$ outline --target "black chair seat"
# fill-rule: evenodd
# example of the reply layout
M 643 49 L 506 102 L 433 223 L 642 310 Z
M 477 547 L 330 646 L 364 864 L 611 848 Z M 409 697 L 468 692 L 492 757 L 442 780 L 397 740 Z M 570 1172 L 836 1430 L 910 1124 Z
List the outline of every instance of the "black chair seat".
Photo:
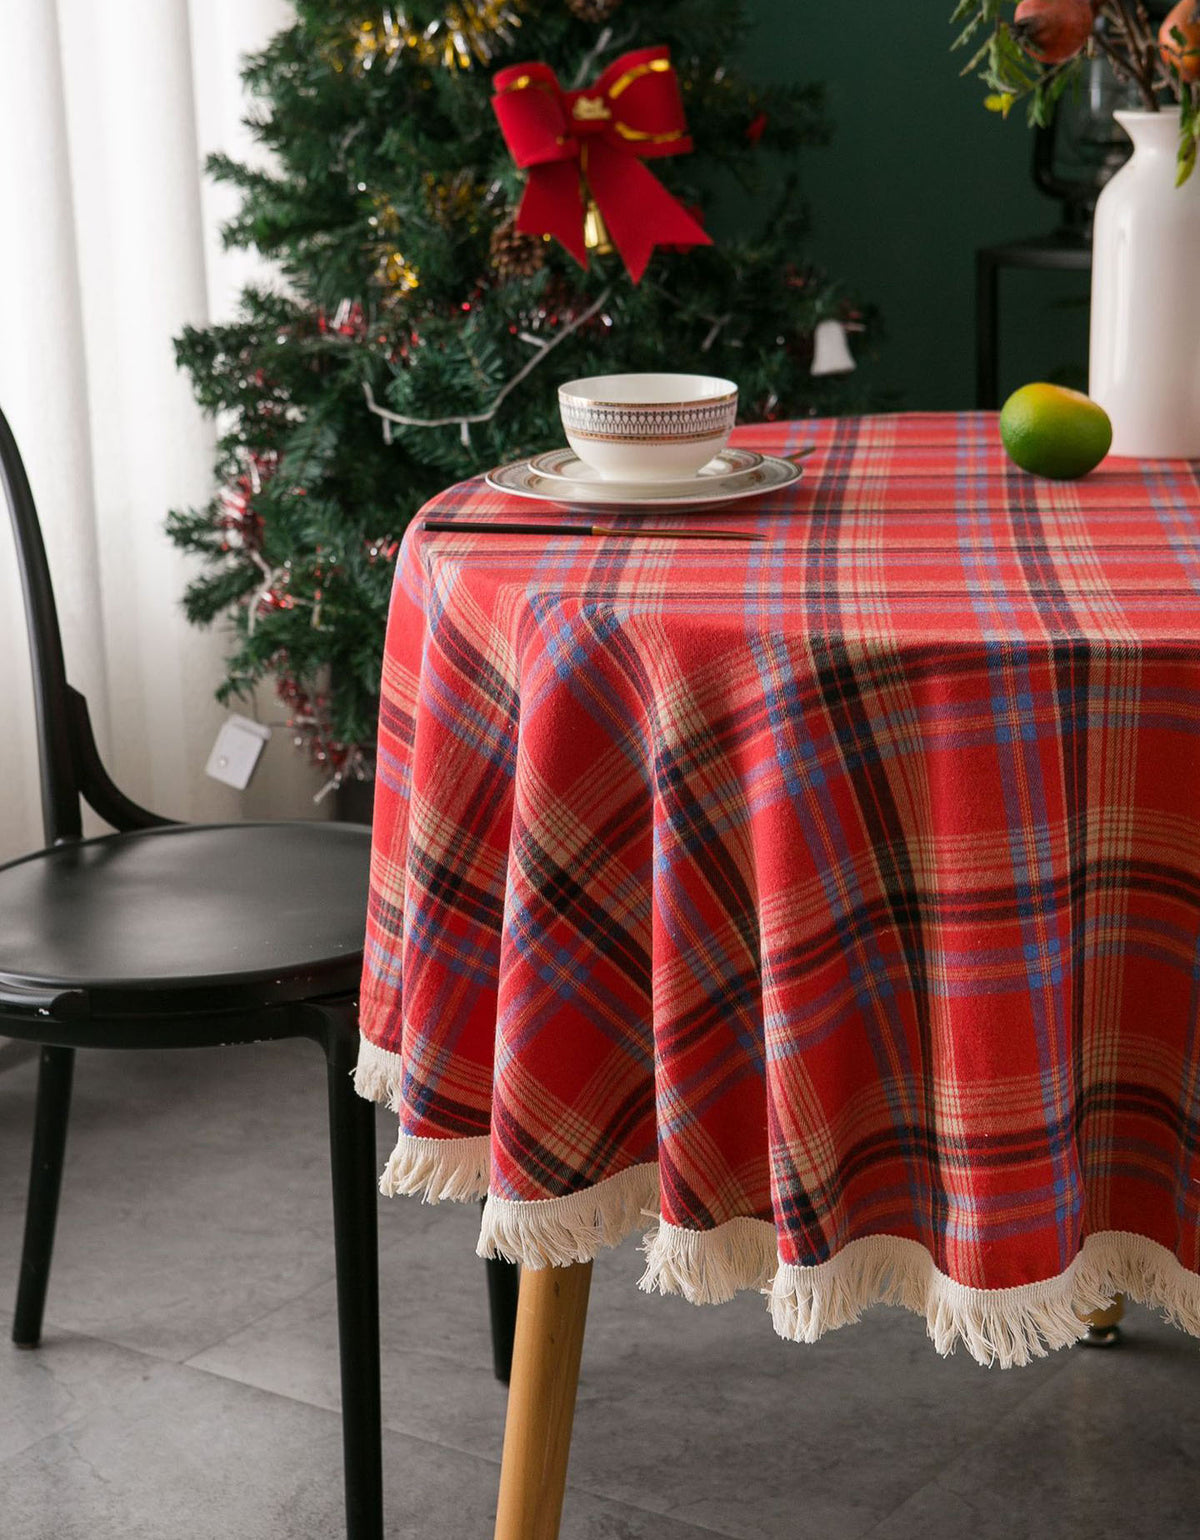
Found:
M 177 825 L 64 843 L 0 868 L 0 1022 L 38 992 L 69 992 L 49 1014 L 72 1019 L 251 1010 L 325 994 L 356 992 L 361 968 L 370 854 L 370 830 L 350 825 L 278 822 L 225 825 Z

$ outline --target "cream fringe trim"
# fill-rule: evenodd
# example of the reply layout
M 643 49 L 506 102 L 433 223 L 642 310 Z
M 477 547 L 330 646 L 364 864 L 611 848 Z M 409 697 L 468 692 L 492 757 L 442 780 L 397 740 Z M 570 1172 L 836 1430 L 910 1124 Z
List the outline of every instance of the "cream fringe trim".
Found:
M 403 1062 L 401 1056 L 376 1045 L 360 1034 L 358 1058 L 354 1076 L 354 1087 L 359 1096 L 371 1101 L 387 1105 L 391 1111 L 399 1111 L 403 1074 Z
M 851 1242 L 824 1264 L 799 1266 L 778 1261 L 774 1225 L 755 1218 L 736 1218 L 709 1231 L 694 1231 L 659 1220 L 645 1240 L 646 1268 L 639 1286 L 649 1292 L 676 1293 L 696 1304 L 717 1304 L 750 1287 L 766 1293 L 775 1330 L 787 1340 L 812 1343 L 829 1331 L 856 1321 L 872 1304 L 895 1304 L 925 1317 L 929 1336 L 939 1353 L 949 1355 L 960 1342 L 981 1365 L 1022 1366 L 1086 1335 L 1084 1315 L 1107 1306 L 1118 1292 L 1158 1310 L 1188 1333 L 1200 1337 L 1200 1276 L 1186 1269 L 1165 1246 L 1129 1231 L 1108 1231 L 1089 1236 L 1068 1268 L 1054 1279 L 989 1291 L 962 1285 L 939 1270 L 922 1244 L 886 1234 Z M 503 1258 L 534 1269 L 590 1261 L 659 1215 L 658 1165 L 636 1165 L 583 1191 L 551 1200 L 518 1201 L 487 1195 L 477 1254 Z M 488 1192 L 490 1138 L 431 1139 L 401 1134 L 379 1185 L 385 1195 L 411 1194 L 430 1202 L 479 1199 Z M 365 1042 L 354 1081 L 361 1094 L 390 1102 L 398 1089 L 398 1058 Z
M 614 1247 L 659 1211 L 658 1168 L 656 1162 L 636 1165 L 583 1191 L 554 1199 L 527 1201 L 508 1200 L 488 1195 L 477 1254 L 486 1258 L 498 1256 L 534 1269 L 591 1261 L 602 1249 Z
M 689 1230 L 663 1221 L 648 1235 L 642 1248 L 648 1262 L 638 1286 L 646 1292 L 677 1294 L 696 1305 L 717 1304 L 730 1300 L 740 1290 L 751 1288 L 766 1291 L 779 1267 L 775 1226 L 758 1219 L 739 1216 L 709 1231 Z
M 876 1303 L 897 1305 L 925 1316 L 928 1333 L 938 1352 L 948 1356 L 960 1341 L 979 1363 L 1004 1367 L 1022 1365 L 1081 1338 L 1087 1329 L 1081 1315 L 1109 1304 L 1113 1295 L 1104 1293 L 1081 1253 L 1064 1273 L 1045 1282 L 994 1290 L 965 1287 L 938 1270 L 926 1248 L 911 1240 L 880 1235 L 853 1242 L 828 1261 L 812 1267 L 781 1264 L 770 1289 L 770 1309 L 777 1333 L 793 1342 L 814 1342 L 827 1332 L 858 1320 L 865 1308 Z
M 1162 1245 L 1130 1232 L 1108 1231 L 1089 1236 L 1070 1266 L 1055 1278 L 1010 1288 L 986 1290 L 963 1286 L 938 1270 L 926 1249 L 912 1240 L 887 1236 L 871 1237 L 849 1244 L 828 1262 L 809 1267 L 780 1264 L 769 1292 L 772 1319 L 778 1334 L 793 1341 L 814 1342 L 826 1332 L 858 1320 L 863 1310 L 874 1303 L 896 1304 L 925 1316 L 929 1338 L 944 1357 L 960 1342 L 981 1365 L 1021 1366 L 1084 1337 L 1087 1327 L 1081 1316 L 1108 1306 L 1117 1292 L 1156 1308 L 1192 1335 L 1200 1335 L 1200 1277 L 1190 1272 Z
M 490 1140 L 487 1135 L 449 1139 L 417 1137 L 401 1133 L 382 1175 L 379 1186 L 383 1196 L 415 1196 L 428 1203 L 479 1200 L 487 1194 L 490 1165 Z

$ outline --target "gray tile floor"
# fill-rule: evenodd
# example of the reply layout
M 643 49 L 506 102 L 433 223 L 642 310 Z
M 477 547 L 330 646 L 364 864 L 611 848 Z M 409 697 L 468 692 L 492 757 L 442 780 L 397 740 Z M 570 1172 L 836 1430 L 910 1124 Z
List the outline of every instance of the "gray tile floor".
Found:
M 46 1340 L 38 1353 L 19 1353 L 6 1343 L 16 1273 L 35 1065 L 26 1049 L 0 1043 L 0 1537 L 14 1540 L 337 1540 L 341 1523 L 338 1403 L 322 1060 L 307 1043 L 204 1053 L 81 1056 Z M 637 1292 L 640 1258 L 630 1244 L 596 1266 L 562 1540 L 1024 1540 L 1189 1540 L 1200 1532 L 1200 1348 L 1144 1312 L 1135 1312 L 1120 1352 L 1062 1352 L 1028 1370 L 984 1371 L 963 1356 L 940 1361 L 916 1318 L 885 1310 L 809 1349 L 779 1342 L 757 1297 L 709 1311 Z M 475 1209 L 381 1200 L 388 1537 L 422 1540 L 487 1540 L 494 1510 L 505 1395 L 491 1377 L 482 1266 L 474 1259 Z

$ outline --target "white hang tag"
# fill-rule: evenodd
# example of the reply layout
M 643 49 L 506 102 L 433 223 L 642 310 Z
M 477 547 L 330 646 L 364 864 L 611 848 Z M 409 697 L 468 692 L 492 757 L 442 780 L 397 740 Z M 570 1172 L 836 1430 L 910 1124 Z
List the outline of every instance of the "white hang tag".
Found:
M 231 713 L 221 727 L 206 765 L 207 775 L 238 790 L 246 789 L 265 745 L 271 734 L 270 728 L 240 714 Z

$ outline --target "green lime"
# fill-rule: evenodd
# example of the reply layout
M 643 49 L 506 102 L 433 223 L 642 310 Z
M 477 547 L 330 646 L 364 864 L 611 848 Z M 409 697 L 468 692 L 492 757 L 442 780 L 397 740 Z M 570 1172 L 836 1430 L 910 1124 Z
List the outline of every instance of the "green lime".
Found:
M 1018 466 L 1034 474 L 1053 479 L 1077 479 L 1095 468 L 1109 451 L 1113 430 L 1107 412 L 1083 393 L 1048 383 L 1031 383 L 1020 388 L 1007 399 L 1000 414 L 1000 434 L 1007 453 Z

